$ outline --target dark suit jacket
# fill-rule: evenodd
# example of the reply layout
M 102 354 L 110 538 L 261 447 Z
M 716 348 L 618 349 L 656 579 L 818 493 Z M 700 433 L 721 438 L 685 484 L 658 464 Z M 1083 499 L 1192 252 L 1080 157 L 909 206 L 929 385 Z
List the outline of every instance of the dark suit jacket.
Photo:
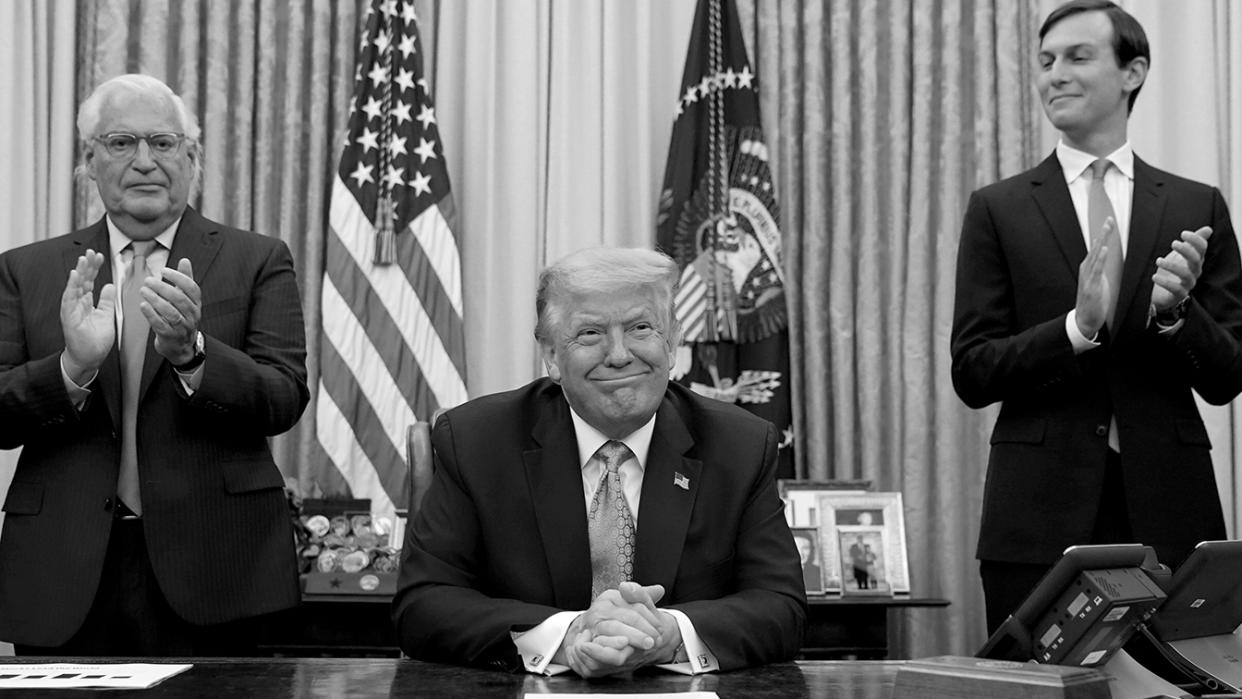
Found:
M 1136 541 L 1154 546 L 1163 563 L 1176 566 L 1199 540 L 1224 538 L 1225 530 L 1209 452 L 1210 443 L 1190 389 L 1211 403 L 1226 404 L 1242 389 L 1242 275 L 1237 244 L 1225 202 L 1217 189 L 1157 170 L 1136 158 L 1130 233 L 1113 332 L 1101 330 L 1102 346 L 1075 356 L 1065 330 L 1066 313 L 1076 305 L 1078 268 L 1088 251 L 1055 153 L 1034 169 L 974 192 L 967 207 L 958 256 L 956 302 L 951 348 L 953 384 L 962 400 L 972 408 L 1003 402 L 993 433 L 977 556 L 982 559 L 1036 563 L 1053 562 L 1068 545 L 1088 542 L 1100 501 L 1110 416 L 1117 417 L 1129 521 Z M 1213 227 L 1203 271 L 1192 293 L 1185 325 L 1171 337 L 1158 335 L 1148 316 L 1156 258 L 1167 254 L 1181 231 Z
M 416 659 L 522 668 L 509 631 L 530 629 L 560 610 L 585 610 L 590 606 L 591 576 L 586 510 L 575 434 L 566 400 L 557 384 L 542 378 L 518 390 L 480 398 L 445 413 L 433 427 L 436 473 L 416 518 L 409 527 L 393 608 L 401 647 Z M 772 425 L 735 407 L 698 396 L 677 385 L 670 385 L 658 413 L 644 476 L 638 522 L 634 579 L 643 584 L 662 584 L 667 591 L 659 606 L 683 610 L 724 670 L 792 658 L 799 649 L 807 610 L 800 565 L 775 484 L 777 436 Z M 673 484 L 677 472 L 689 478 L 688 490 Z
M 150 559 L 161 589 L 174 610 L 192 624 L 212 624 L 292 606 L 298 602 L 293 535 L 281 478 L 265 438 L 291 428 L 306 405 L 305 335 L 291 254 L 282 241 L 216 224 L 187 208 L 169 255 L 169 267 L 188 257 L 202 291 L 202 330 L 207 357 L 198 391 L 187 397 L 174 370 L 148 341 L 138 419 L 138 449 L 145 535 Z M 94 597 L 109 536 L 119 467 L 120 363 L 115 344 L 101 368 L 83 412 L 74 410 L 63 384 L 59 360 L 64 344 L 58 309 L 69 272 L 88 247 L 109 254 L 108 232 L 104 220 L 71 234 L 21 247 L 0 255 L 0 448 L 23 448 L 3 509 L 7 514 L 0 540 L 0 638 L 23 644 L 52 647 L 66 642 L 82 623 Z M 111 278 L 110 258 L 95 285 L 95 296 Z

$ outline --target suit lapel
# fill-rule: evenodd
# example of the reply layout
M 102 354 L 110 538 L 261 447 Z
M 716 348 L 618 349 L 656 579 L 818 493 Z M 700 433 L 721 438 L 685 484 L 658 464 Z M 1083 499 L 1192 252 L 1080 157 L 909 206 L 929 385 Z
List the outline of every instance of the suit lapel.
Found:
M 1079 267 L 1086 256 L 1087 249 L 1075 209 L 1058 160 L 1054 152 L 1031 173 L 1032 195 L 1061 251 L 1073 279 L 1077 280 Z
M 1134 162 L 1134 183 L 1127 250 L 1118 300 L 1117 328 L 1126 328 L 1125 320 L 1129 313 L 1140 311 L 1145 325 L 1150 295 L 1145 299 L 1135 298 L 1140 288 L 1150 289 L 1149 279 L 1154 269 L 1154 254 L 1159 224 L 1166 201 L 1162 187 L 1163 183 L 1159 178 L 1159 173 L 1135 157 Z M 1136 302 L 1141 301 L 1140 308 L 1136 308 Z
M 559 607 L 565 609 L 584 609 L 590 602 L 591 576 L 590 553 L 581 469 L 578 459 L 577 444 L 567 402 L 560 394 L 544 404 L 532 433 L 538 447 L 525 452 L 523 456 L 530 495 L 552 582 L 554 598 Z
M 673 404 L 666 397 L 659 410 L 644 472 L 637 533 L 634 579 L 643 584 L 663 584 L 667 591 L 671 591 L 677 572 L 701 478 L 702 462 L 683 456 L 694 444 L 693 437 Z
M 85 229 L 71 238 L 71 244 L 63 252 L 64 269 L 71 270 L 76 267 L 77 259 L 89 249 L 102 253 L 106 257 L 95 282 L 93 291 L 94 301 L 97 307 L 103 286 L 113 282 L 112 270 L 113 258 L 105 219 L 101 218 L 96 224 Z M 115 341 L 99 370 L 96 381 L 111 418 L 113 425 L 119 428 L 121 422 L 120 409 L 120 396 L 121 390 L 119 350 Z M 116 303 L 119 303 L 119 287 L 116 291 Z
M 204 281 L 207 277 L 209 270 L 219 251 L 221 243 L 217 228 L 214 224 L 201 216 L 191 207 L 186 207 L 165 266 L 176 269 L 179 260 L 185 258 L 190 261 L 195 279 L 201 287 L 205 286 Z M 153 342 L 149 341 L 146 347 L 140 390 L 140 395 L 144 396 L 151 386 L 164 358 L 155 351 Z

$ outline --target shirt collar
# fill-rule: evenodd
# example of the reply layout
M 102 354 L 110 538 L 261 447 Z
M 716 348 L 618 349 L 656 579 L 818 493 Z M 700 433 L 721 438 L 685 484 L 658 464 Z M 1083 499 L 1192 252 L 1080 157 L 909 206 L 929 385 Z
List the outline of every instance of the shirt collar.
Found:
M 599 448 L 610 439 L 585 421 L 574 409 L 570 406 L 571 418 L 573 423 L 580 459 L 580 467 L 585 468 Z M 654 431 L 655 415 L 653 415 L 648 422 L 619 441 L 623 442 L 635 456 L 640 469 L 644 469 Z
M 1056 148 L 1056 153 L 1067 183 L 1073 182 L 1079 178 L 1098 157 L 1067 145 L 1064 140 L 1060 140 Z M 1127 140 L 1122 146 L 1105 157 L 1124 175 L 1131 180 L 1135 179 L 1133 167 L 1134 157 L 1131 145 Z
M 110 249 L 114 257 L 125 249 L 130 243 L 132 239 L 125 235 L 114 223 L 110 216 L 105 217 L 109 235 Z M 182 217 L 179 217 L 166 229 L 154 238 L 164 249 L 171 250 L 176 233 Z

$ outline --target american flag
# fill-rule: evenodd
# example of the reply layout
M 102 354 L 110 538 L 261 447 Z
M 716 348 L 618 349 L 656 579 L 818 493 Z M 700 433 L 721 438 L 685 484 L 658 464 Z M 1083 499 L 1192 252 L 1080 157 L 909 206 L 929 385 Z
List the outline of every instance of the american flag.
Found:
M 422 50 L 412 1 L 372 0 L 365 16 L 347 135 L 331 195 L 323 284 L 320 374 L 316 412 L 317 440 L 356 498 L 370 498 L 373 513 L 391 516 L 395 507 L 405 507 L 405 432 L 417 420 L 428 420 L 435 410 L 466 401 L 461 269 L 453 203 L 429 86 L 423 76 Z

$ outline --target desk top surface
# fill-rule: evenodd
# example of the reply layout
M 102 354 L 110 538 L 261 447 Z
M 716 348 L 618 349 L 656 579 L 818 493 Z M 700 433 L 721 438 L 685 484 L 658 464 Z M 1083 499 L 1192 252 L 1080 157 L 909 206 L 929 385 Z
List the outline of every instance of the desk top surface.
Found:
M 222 696 L 267 698 L 310 697 L 518 696 L 542 693 L 632 693 L 714 691 L 721 697 L 848 697 L 884 699 L 891 696 L 899 662 L 831 661 L 806 661 L 691 677 L 653 670 L 640 672 L 629 678 L 608 678 L 586 681 L 571 674 L 554 677 L 515 674 L 398 659 L 256 659 L 199 658 L 183 660 L 161 659 L 157 662 L 190 662 L 195 666 L 142 693 L 108 690 L 107 696 L 180 697 Z M 46 662 L 100 662 L 100 659 L 0 657 L 0 664 Z M 61 693 L 25 692 L 23 696 L 65 696 Z M 109 659 L 115 662 L 151 662 L 151 659 Z M 73 696 L 82 696 L 82 690 L 75 690 Z

